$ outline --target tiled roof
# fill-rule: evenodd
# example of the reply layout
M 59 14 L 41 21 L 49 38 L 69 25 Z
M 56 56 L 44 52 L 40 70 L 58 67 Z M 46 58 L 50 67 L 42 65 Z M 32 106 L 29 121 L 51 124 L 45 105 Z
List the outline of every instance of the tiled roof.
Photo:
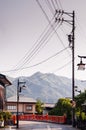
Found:
M 23 96 L 19 96 L 19 102 L 25 102 L 36 103 L 36 100 L 32 98 L 30 98 Z M 13 96 L 9 98 L 7 98 L 7 102 L 17 102 L 17 96 Z

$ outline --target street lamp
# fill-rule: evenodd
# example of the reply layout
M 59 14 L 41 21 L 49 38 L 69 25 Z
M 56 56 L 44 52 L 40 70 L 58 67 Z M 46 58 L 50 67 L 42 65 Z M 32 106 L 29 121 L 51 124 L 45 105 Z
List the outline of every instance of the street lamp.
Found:
M 77 92 L 81 94 L 81 90 L 74 90 Z
M 17 87 L 17 128 L 19 128 L 19 117 L 18 119 L 19 111 L 19 92 L 21 92 L 21 89 L 26 87 L 25 84 L 24 86 L 25 82 L 19 82 L 19 78 L 18 80 Z M 20 86 L 20 84 L 24 84 L 22 86 Z
M 75 86 L 75 91 L 81 94 L 81 90 L 77 90 L 78 88 L 78 86 Z
M 85 70 L 85 65 L 82 61 L 82 58 L 86 58 L 86 56 L 77 56 L 80 58 L 80 62 L 81 63 L 77 64 L 78 68 L 78 70 Z

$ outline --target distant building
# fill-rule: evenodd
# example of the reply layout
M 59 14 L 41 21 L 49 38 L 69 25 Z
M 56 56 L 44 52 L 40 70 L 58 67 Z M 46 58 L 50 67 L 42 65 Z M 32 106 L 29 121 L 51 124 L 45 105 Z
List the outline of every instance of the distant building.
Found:
M 44 103 L 43 107 L 44 106 L 43 114 L 45 114 L 43 115 L 48 114 L 48 112 L 54 108 L 55 104 L 49 103 Z
M 0 75 L 0 110 L 4 111 L 2 110 L 6 109 L 6 87 L 10 85 L 11 85 L 11 83 L 7 78 L 5 75 L 1 74 Z
M 18 113 L 21 114 L 35 114 L 36 110 L 35 109 L 36 104 L 36 100 L 32 98 L 30 98 L 20 95 L 19 98 L 19 103 L 18 104 L 19 108 L 19 112 Z M 7 99 L 7 110 L 8 110 L 14 114 L 16 114 L 17 112 L 17 96 L 14 96 Z

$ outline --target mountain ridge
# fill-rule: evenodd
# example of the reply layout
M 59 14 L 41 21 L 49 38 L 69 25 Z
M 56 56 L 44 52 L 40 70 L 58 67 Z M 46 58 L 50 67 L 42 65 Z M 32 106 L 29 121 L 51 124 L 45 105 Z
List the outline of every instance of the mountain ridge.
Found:
M 23 81 L 27 83 L 25 85 L 27 86 L 25 90 L 22 90 L 21 94 L 26 95 L 24 96 L 30 97 L 35 99 L 39 99 L 43 101 L 43 102 L 50 103 L 56 103 L 59 98 L 70 97 L 71 99 L 72 95 L 72 80 L 69 78 L 62 76 L 58 76 L 52 73 L 44 73 L 44 74 L 40 72 L 38 72 L 30 76 L 22 76 L 14 79 L 14 81 L 12 81 L 12 85 L 8 87 L 7 92 L 7 97 L 9 97 L 15 95 L 17 92 L 18 78 L 20 82 Z M 76 81 L 75 83 L 80 87 L 78 88 L 83 90 L 82 91 L 84 90 L 84 85 L 85 87 L 86 83 L 83 83 L 79 80 L 74 80 Z

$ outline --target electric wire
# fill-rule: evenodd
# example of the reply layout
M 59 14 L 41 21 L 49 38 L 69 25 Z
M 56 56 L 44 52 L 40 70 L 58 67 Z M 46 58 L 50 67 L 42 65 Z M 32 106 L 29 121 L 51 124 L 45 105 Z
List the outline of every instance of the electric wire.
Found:
M 56 31 L 55 28 L 51 23 L 45 12 L 44 12 L 49 23 L 53 29 L 55 31 Z M 29 61 L 28 57 L 25 58 L 27 59 L 26 62 L 23 62 L 22 66 L 20 66 L 20 68 L 24 65 L 26 65 L 24 64 L 28 62 L 27 61 Z M 32 52 L 35 52 L 31 55 L 30 53 L 30 59 L 35 53 L 36 55 L 37 50 Z M 42 46 L 40 45 L 38 49 Z M 53 5 L 55 8 L 54 4 Z M 50 33 L 51 33 L 51 32 L 50 31 Z M 64 47 L 65 47 L 65 46 L 64 45 Z
M 55 4 L 53 0 L 51 0 L 54 10 L 56 10 Z
M 78 29 L 81 34 L 80 37 L 82 34 L 83 38 L 85 38 L 86 41 L 86 35 L 83 29 L 78 20 L 77 15 L 76 17 L 76 22 L 79 28 Z M 84 35 L 84 36 L 83 37 L 83 35 Z
M 31 49 L 27 52 L 23 58 L 19 61 L 20 65 L 23 63 L 29 58 L 39 45 L 39 44 L 49 31 L 51 29 L 49 23 L 47 26 L 37 40 L 33 45 Z M 54 17 L 51 19 L 51 23 L 53 21 Z M 15 67 L 18 68 L 18 66 Z M 21 62 L 22 62 L 22 63 L 21 64 Z M 19 64 L 18 63 L 18 65 L 19 65 Z
M 50 21 L 47 15 L 43 9 L 41 5 L 38 1 L 39 0 L 36 0 L 38 4 L 43 12 L 49 23 L 50 23 Z M 64 43 L 63 42 L 60 37 L 56 31 L 53 27 L 51 24 L 51 26 L 52 28 L 56 34 L 63 45 L 65 47 Z
M 51 5 L 49 0 L 45 0 L 46 3 L 50 11 L 53 15 L 55 14 L 53 9 Z
M 21 67 L 27 63 L 27 61 L 29 61 L 27 54 L 25 56 L 27 56 L 23 62 L 23 64 L 20 67 Z M 34 50 L 33 50 L 29 55 L 30 57 L 31 58 L 36 53 L 36 51 L 34 52 Z M 50 21 L 48 20 L 50 25 L 51 24 Z M 49 18 L 46 16 L 47 19 Z M 33 51 L 34 53 L 32 54 Z M 40 48 L 40 45 L 39 48 Z M 53 27 L 53 26 L 51 25 Z M 37 47 L 37 46 L 36 46 Z M 31 54 L 32 54 L 32 55 Z M 30 56 L 31 55 L 31 56 Z
M 63 11 L 63 8 L 60 0 L 58 0 L 58 3 L 57 2 L 57 0 L 55 0 L 58 6 L 58 4 L 59 2 L 59 5 Z
M 54 73 L 65 68 L 66 66 L 70 65 L 71 62 L 72 64 L 72 60 L 71 60 L 65 64 L 64 65 L 60 67 L 55 70 L 52 71 L 52 73 Z
M 47 41 L 46 41 L 51 34 L 51 36 L 53 31 L 51 30 L 48 34 L 48 35 L 45 34 L 44 39 L 42 39 L 42 41 L 41 40 L 39 46 L 37 46 L 36 50 L 32 53 L 29 58 L 27 58 L 27 60 L 20 67 L 20 68 L 25 65 L 27 62 L 30 63 L 31 58 L 33 58 L 33 56 L 36 56 L 36 54 L 38 53 L 39 49 L 43 48 L 43 46 L 45 46 L 47 44 Z M 50 37 L 51 38 L 51 37 Z M 44 40 L 44 41 L 43 41 Z M 45 41 L 46 41 L 46 42 Z
M 45 16 L 49 23 L 50 23 L 50 21 L 46 13 L 42 7 L 42 6 L 38 0 L 36 0 L 38 4 Z M 65 49 L 65 46 L 62 40 L 55 29 L 54 28 L 51 24 L 50 24 L 52 28 L 56 34 L 63 46 Z M 68 49 L 67 51 L 70 56 Z
M 52 27 L 52 25 L 50 21 L 49 20 L 49 25 L 50 23 Z M 23 62 L 23 65 L 27 62 L 27 60 L 24 64 Z
M 42 61 L 36 64 L 26 67 L 20 68 L 21 69 L 16 69 L 5 71 L 0 71 L 3 72 L 9 72 L 13 71 L 24 70 L 25 69 L 34 67 L 44 63 L 55 57 L 66 50 L 67 49 L 70 47 L 67 47 L 63 49 L 53 55 Z
M 19 65 L 20 62 L 20 65 L 22 61 L 23 63 L 26 58 L 27 60 L 27 58 L 32 52 L 33 50 L 34 52 L 34 48 L 37 47 L 38 43 L 38 42 L 44 34 L 46 31 L 49 32 L 47 31 L 48 29 L 50 25 L 48 24 L 46 27 L 37 40 L 30 49 L 24 56 L 21 60 L 20 60 L 14 68 L 15 68 L 19 67 L 17 65 Z M 53 21 L 53 18 L 52 19 Z
M 29 56 L 26 57 L 25 60 L 23 61 L 23 64 L 19 67 L 15 69 L 18 69 L 25 65 L 31 59 L 31 57 L 33 57 L 35 53 L 36 54 L 37 50 L 41 47 L 41 45 L 38 48 L 37 50 L 34 51 L 33 49 L 32 52 L 29 54 Z M 47 14 L 46 17 L 49 23 L 53 28 L 55 30 L 48 18 L 48 19 Z M 39 45 L 37 44 L 36 48 Z M 44 12 L 46 14 L 45 12 Z M 31 54 L 33 54 L 31 55 Z M 43 10 L 42 10 L 43 11 Z M 60 39 L 60 38 L 59 38 Z M 33 52 L 33 53 L 32 52 Z M 30 57 L 29 56 L 30 56 Z M 28 58 L 29 57 L 29 58 Z
M 60 9 L 59 5 L 57 1 L 58 0 L 55 0 L 56 5 L 58 10 Z

